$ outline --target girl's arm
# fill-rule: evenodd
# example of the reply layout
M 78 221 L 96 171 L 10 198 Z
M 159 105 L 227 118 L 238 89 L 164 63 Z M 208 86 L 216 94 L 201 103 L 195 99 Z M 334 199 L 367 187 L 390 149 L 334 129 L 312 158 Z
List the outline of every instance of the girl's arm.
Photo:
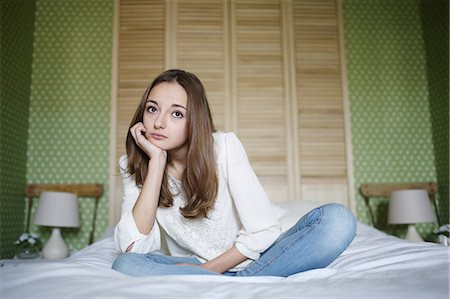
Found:
M 248 259 L 248 258 L 238 251 L 238 249 L 234 246 L 219 256 L 201 265 L 201 267 L 211 271 L 221 273 L 225 272 L 239 264 L 244 261 Z
M 260 257 L 260 254 L 270 247 L 273 243 L 281 234 L 281 226 L 278 221 L 273 210 L 272 205 L 254 170 L 251 165 L 247 155 L 243 146 L 237 137 L 232 133 L 227 135 L 226 143 L 227 169 L 227 180 L 229 191 L 234 203 L 240 221 L 242 225 L 238 233 L 235 243 L 236 248 L 244 255 L 251 259 L 256 260 Z
M 155 158 L 150 159 L 148 165 L 148 172 L 138 198 L 132 210 L 133 217 L 140 233 L 146 235 L 150 233 L 155 222 L 156 214 L 164 172 L 166 161 L 165 157 L 160 157 L 159 159 Z M 126 251 L 132 250 L 130 249 Z
M 114 232 L 114 238 L 117 249 L 123 252 L 131 251 L 139 253 L 145 253 L 154 251 L 160 249 L 160 234 L 159 227 L 154 225 L 151 232 L 146 235 L 140 233 L 135 221 L 132 211 L 141 192 L 141 189 L 136 184 L 134 175 L 130 176 L 127 170 L 128 162 L 127 155 L 122 155 L 119 161 L 119 167 L 123 182 L 123 200 L 121 208 L 121 216 L 120 220 L 116 226 Z
M 234 267 L 244 261 L 248 258 L 239 252 L 237 248 L 234 245 L 233 247 L 217 257 L 207 262 L 200 265 L 185 263 L 179 264 L 177 265 L 194 266 L 206 269 L 210 271 L 218 272 L 219 273 L 223 273 Z
M 136 144 L 150 157 L 148 164 L 148 171 L 138 198 L 132 210 L 133 217 L 140 233 L 149 235 L 155 222 L 156 214 L 164 172 L 167 160 L 167 152 L 154 145 L 148 140 L 145 138 L 144 133 L 147 131 L 142 122 L 139 122 L 130 129 L 130 132 L 135 140 Z M 126 250 L 128 251 L 132 249 L 131 248 Z

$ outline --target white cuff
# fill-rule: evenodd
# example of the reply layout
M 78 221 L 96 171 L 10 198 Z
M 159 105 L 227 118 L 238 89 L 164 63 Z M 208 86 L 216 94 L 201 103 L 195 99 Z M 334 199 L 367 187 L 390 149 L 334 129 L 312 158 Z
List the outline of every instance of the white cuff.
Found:
M 259 259 L 260 255 L 260 253 L 252 251 L 245 246 L 244 244 L 240 243 L 235 243 L 235 247 L 237 248 L 240 253 L 249 258 L 253 260 L 255 260 Z
M 130 212 L 122 216 L 121 223 L 117 226 L 115 234 L 117 239 L 116 242 L 119 246 L 119 249 L 124 253 L 130 245 L 134 243 L 134 244 L 130 252 L 142 253 L 146 253 L 158 250 L 160 249 L 160 233 L 155 220 L 155 222 L 151 231 L 148 235 L 140 233 L 135 222 L 133 217 L 132 212 Z

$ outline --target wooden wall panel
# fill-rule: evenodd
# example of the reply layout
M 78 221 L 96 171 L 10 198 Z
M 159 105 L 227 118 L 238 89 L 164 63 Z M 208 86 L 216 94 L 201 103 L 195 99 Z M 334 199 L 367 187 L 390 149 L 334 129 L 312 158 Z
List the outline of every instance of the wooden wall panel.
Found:
M 115 140 L 111 142 L 114 147 L 111 163 L 114 165 L 111 177 L 109 210 L 110 224 L 114 224 L 119 220 L 122 200 L 122 186 L 118 166 L 119 157 L 125 153 L 125 142 L 130 122 L 146 88 L 156 76 L 164 70 L 165 31 L 164 24 L 164 0 L 120 0 L 116 6 L 117 11 L 115 40 L 116 48 L 116 73 L 117 82 L 113 84 L 116 88 L 115 99 L 116 123 L 113 127 Z
M 226 20 L 224 16 L 224 5 L 222 0 L 189 0 L 187 1 L 177 1 L 175 7 L 177 19 L 175 26 L 174 33 L 176 37 L 175 42 L 175 58 L 173 60 L 176 67 L 187 70 L 197 75 L 202 81 L 206 90 L 215 125 L 218 130 L 228 130 L 229 128 L 226 118 L 228 111 L 227 104 L 226 75 L 225 68 L 227 48 L 226 39 Z
M 287 156 L 286 144 L 287 140 L 285 114 L 286 116 L 286 101 L 284 89 L 283 64 L 281 1 L 272 0 L 260 1 L 236 1 L 234 14 L 235 14 L 235 48 L 236 63 L 235 74 L 237 105 L 235 112 L 237 121 L 237 133 L 246 148 L 248 154 L 256 173 L 262 182 L 270 198 L 274 200 L 285 200 L 289 199 Z
M 115 163 L 124 150 L 126 132 L 133 113 L 145 88 L 155 76 L 165 69 L 175 67 L 185 69 L 196 74 L 204 83 L 217 129 L 235 132 L 244 144 L 251 162 L 271 200 L 313 200 L 327 202 L 339 202 L 351 207 L 348 187 L 349 175 L 347 163 L 346 133 L 349 129 L 346 125 L 342 71 L 339 8 L 337 0 L 121 0 L 118 5 L 117 50 L 117 130 Z M 121 192 L 118 186 L 111 204 L 121 204 Z
M 348 204 L 347 177 L 347 162 L 346 157 L 343 90 L 341 76 L 341 65 L 339 33 L 339 24 L 336 0 L 294 0 L 293 5 L 296 64 L 297 94 L 299 145 L 299 158 L 302 188 L 302 198 L 307 199 L 319 199 L 325 201 L 334 201 Z
M 125 153 L 125 140 L 130 122 L 139 102 L 146 88 L 156 76 L 164 70 L 164 0 L 120 0 L 119 8 L 118 65 L 117 117 L 117 138 L 116 159 Z

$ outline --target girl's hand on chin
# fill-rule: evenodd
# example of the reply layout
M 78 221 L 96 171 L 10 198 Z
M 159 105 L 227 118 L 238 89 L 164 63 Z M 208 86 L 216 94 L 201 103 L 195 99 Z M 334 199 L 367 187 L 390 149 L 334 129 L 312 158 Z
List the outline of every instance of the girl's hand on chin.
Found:
M 142 122 L 140 122 L 135 124 L 131 129 L 130 127 L 130 132 L 136 143 L 150 158 L 161 158 L 165 159 L 167 156 L 167 152 L 158 147 L 149 141 L 145 136 L 146 131 L 147 131 Z

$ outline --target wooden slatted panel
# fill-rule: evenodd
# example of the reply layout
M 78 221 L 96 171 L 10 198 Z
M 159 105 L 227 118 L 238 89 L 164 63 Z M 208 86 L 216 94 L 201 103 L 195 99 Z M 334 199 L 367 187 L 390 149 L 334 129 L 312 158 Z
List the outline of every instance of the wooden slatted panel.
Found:
M 246 1 L 236 1 L 234 7 L 235 22 L 234 26 L 236 39 L 235 43 L 236 67 L 235 78 L 237 102 L 236 113 L 238 135 L 245 146 L 251 162 L 266 191 L 272 200 L 285 200 L 289 197 L 286 142 L 287 143 L 285 114 L 287 115 L 284 92 L 282 35 L 281 2 L 273 0 Z
M 266 191 L 273 200 L 290 200 L 289 191 L 293 188 L 289 185 L 293 177 L 288 168 L 300 164 L 300 186 L 302 199 L 340 202 L 349 206 L 348 200 L 345 138 L 337 9 L 335 0 L 294 0 L 287 2 L 283 0 L 167 0 L 120 0 L 119 5 L 120 22 L 119 26 L 117 130 L 117 159 L 124 151 L 124 142 L 129 122 L 146 86 L 150 80 L 164 69 L 164 63 L 194 72 L 204 82 L 217 128 L 221 130 L 232 130 L 237 133 L 247 150 L 251 162 Z M 291 123 L 297 123 L 299 156 L 288 158 L 289 132 L 293 132 Z M 290 21 L 284 21 L 286 10 L 282 10 L 282 6 L 291 5 L 293 16 L 292 28 L 294 40 L 287 42 L 283 39 L 283 24 L 290 27 Z M 284 56 L 289 50 L 282 47 L 293 42 L 295 50 L 292 62 L 295 66 L 296 78 L 291 78 L 283 68 L 292 58 Z M 285 90 L 286 80 L 293 81 L 297 95 L 296 105 L 288 105 L 289 93 Z M 288 107 L 296 107 L 298 111 L 292 122 L 286 121 L 289 114 Z M 119 188 L 114 203 L 121 202 Z
M 344 116 L 342 89 L 337 5 L 335 0 L 294 0 L 293 5 L 295 43 L 298 110 L 298 122 L 301 180 L 304 200 L 312 196 L 321 197 L 326 201 L 335 201 L 347 204 L 347 179 Z M 336 198 L 336 193 L 340 194 L 340 198 Z M 327 198 L 331 193 L 334 198 Z
M 116 102 L 115 156 L 114 160 L 115 172 L 111 179 L 112 188 L 109 205 L 110 213 L 110 224 L 115 224 L 119 221 L 123 193 L 121 179 L 117 174 L 119 173 L 118 164 L 119 157 L 125 153 L 125 142 L 130 122 L 146 88 L 156 76 L 164 70 L 165 33 L 164 28 L 164 0 L 120 0 L 116 6 L 118 10 L 117 38 L 117 79 Z
M 223 1 L 219 0 L 184 0 L 176 2 L 176 11 L 177 19 L 175 31 L 176 37 L 176 64 L 178 68 L 184 69 L 197 75 L 204 85 L 207 95 L 215 125 L 218 130 L 225 130 L 228 126 L 226 122 L 226 93 L 225 86 L 226 76 L 225 67 L 226 51 L 224 25 L 225 21 L 224 16 L 224 8 Z
M 125 140 L 130 122 L 146 88 L 156 76 L 164 70 L 164 0 L 120 0 L 119 7 L 118 59 L 118 82 L 117 105 L 117 123 L 116 162 L 121 155 L 125 153 Z

